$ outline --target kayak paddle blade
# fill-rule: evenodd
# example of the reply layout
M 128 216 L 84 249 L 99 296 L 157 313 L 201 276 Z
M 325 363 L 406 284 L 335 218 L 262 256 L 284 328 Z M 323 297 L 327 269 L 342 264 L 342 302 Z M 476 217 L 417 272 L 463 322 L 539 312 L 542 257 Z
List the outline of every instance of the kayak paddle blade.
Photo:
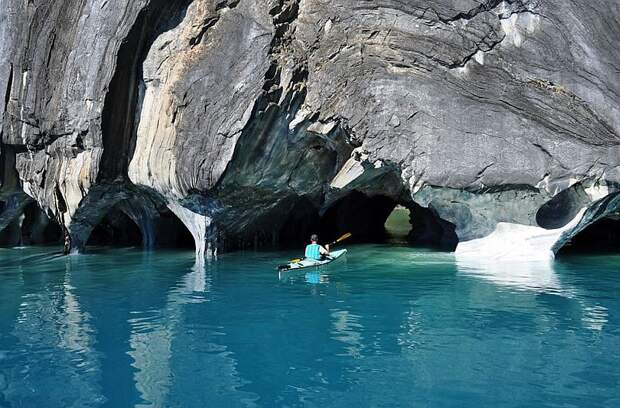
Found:
M 330 244 L 330 245 L 334 245 L 342 241 L 351 237 L 352 235 L 352 233 L 348 232 L 350 233 L 347 233 L 338 238 L 338 239 Z
M 350 233 L 347 233 L 342 236 L 336 240 L 336 243 L 340 242 L 352 236 L 352 233 L 348 232 Z

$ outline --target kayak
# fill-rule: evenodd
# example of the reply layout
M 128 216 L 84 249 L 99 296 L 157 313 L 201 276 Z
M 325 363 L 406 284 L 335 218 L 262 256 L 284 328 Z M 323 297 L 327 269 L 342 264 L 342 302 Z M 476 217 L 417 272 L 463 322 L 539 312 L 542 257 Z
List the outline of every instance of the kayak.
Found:
M 326 259 L 322 260 L 304 259 L 300 261 L 288 263 L 288 264 L 278 266 L 278 271 L 281 272 L 294 271 L 311 268 L 315 268 L 323 266 L 328 264 L 336 260 L 348 252 L 345 248 L 344 249 L 331 252 L 329 256 L 326 257 Z

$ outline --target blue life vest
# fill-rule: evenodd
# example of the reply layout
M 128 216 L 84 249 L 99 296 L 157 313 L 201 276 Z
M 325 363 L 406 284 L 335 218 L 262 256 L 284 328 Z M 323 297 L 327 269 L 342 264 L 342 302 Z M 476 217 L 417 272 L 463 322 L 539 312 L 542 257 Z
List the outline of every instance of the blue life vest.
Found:
M 308 258 L 316 260 L 321 260 L 320 245 L 316 244 L 310 244 L 306 246 L 305 253 L 305 257 Z

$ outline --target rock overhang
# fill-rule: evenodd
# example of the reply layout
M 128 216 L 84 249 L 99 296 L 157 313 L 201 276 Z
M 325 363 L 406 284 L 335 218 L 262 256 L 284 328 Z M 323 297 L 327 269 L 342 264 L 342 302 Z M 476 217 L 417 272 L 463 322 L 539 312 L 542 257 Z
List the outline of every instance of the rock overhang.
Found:
M 3 143 L 17 148 L 17 170 L 23 189 L 70 232 L 82 208 L 88 208 L 91 192 L 120 190 L 141 200 L 156 200 L 174 211 L 192 231 L 200 252 L 222 246 L 221 242 L 266 240 L 284 223 L 284 214 L 302 206 L 322 214 L 353 190 L 367 196 L 386 196 L 400 203 L 427 209 L 438 224 L 451 226 L 462 243 L 486 238 L 504 224 L 545 229 L 541 209 L 556 208 L 548 202 L 579 185 L 594 192 L 570 203 L 574 210 L 585 210 L 581 227 L 613 211 L 613 203 L 600 210 L 602 200 L 610 200 L 620 179 L 618 84 L 613 71 L 620 58 L 611 44 L 619 17 L 603 2 L 576 1 L 544 4 L 532 1 L 438 2 L 350 1 L 217 1 L 174 2 L 175 17 L 140 44 L 144 55 L 129 72 L 125 85 L 133 92 L 120 114 L 112 108 L 118 101 L 110 86 L 129 53 L 120 51 L 131 35 L 144 29 L 144 10 L 158 3 L 146 1 L 96 9 L 91 1 L 81 8 L 68 3 L 69 14 L 46 21 L 34 40 L 15 35 L 21 25 L 40 20 L 47 6 L 16 7 L 9 24 L 3 27 L 3 61 L 0 84 L 9 84 L 3 112 Z M 119 143 L 108 124 L 126 120 Z M 552 252 L 578 228 L 574 228 L 551 246 Z M 607 25 L 586 26 L 579 21 L 606 21 Z M 80 23 L 73 30 L 63 18 Z M 556 227 L 570 224 L 565 217 Z

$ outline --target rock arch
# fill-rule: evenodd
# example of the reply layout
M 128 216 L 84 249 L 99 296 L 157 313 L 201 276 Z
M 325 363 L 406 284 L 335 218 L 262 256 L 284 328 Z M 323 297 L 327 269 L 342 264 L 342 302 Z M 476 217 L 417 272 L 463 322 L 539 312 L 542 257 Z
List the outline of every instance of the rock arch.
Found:
M 547 229 L 554 229 L 563 227 L 571 221 L 579 212 L 582 208 L 587 207 L 591 200 L 581 183 L 578 183 L 560 192 L 540 207 L 536 214 L 536 223 L 541 227 Z
M 38 206 L 36 202 L 30 202 L 24 209 L 24 218 L 22 224 L 22 244 L 28 245 L 58 244 L 62 242 L 63 236 L 63 232 L 61 226 L 54 219 L 50 217 Z
M 94 231 L 97 235 L 94 242 L 105 241 L 106 232 L 100 229 L 107 229 L 108 236 L 116 234 L 120 239 L 120 244 L 139 245 L 147 249 L 151 249 L 157 246 L 170 247 L 188 247 L 190 231 L 186 223 L 172 211 L 168 207 L 164 200 L 155 195 L 131 186 L 108 186 L 108 188 L 91 190 L 90 194 L 83 200 L 67 226 L 66 233 L 65 252 L 83 252 Z M 96 227 L 101 227 L 97 233 Z
M 4 194 L 0 200 L 0 245 L 5 246 L 11 246 L 18 245 L 21 240 L 21 226 L 23 219 L 19 218 L 23 216 L 24 210 L 29 203 L 33 203 L 29 197 L 22 193 Z
M 557 252 L 556 256 L 561 256 L 573 254 L 586 254 L 609 253 L 620 254 L 620 212 L 600 219 L 594 222 L 570 238 Z
M 0 245 L 5 246 L 28 245 L 35 245 L 57 243 L 61 242 L 62 238 L 62 230 L 55 220 L 51 219 L 35 202 L 24 194 L 17 194 L 6 197 L 4 201 L 0 201 Z
M 620 194 L 614 186 L 595 180 L 583 180 L 553 194 L 543 191 L 532 194 L 530 200 L 519 201 L 520 208 L 516 208 L 525 222 L 506 221 L 506 213 L 511 208 L 503 203 L 497 208 L 505 213 L 498 212 L 504 219 L 491 223 L 492 229 L 481 237 L 458 243 L 456 251 L 457 258 L 480 258 L 525 261 L 553 259 L 564 246 L 568 244 L 583 231 L 602 220 L 613 218 L 620 212 Z
M 392 198 L 385 195 L 368 195 L 354 189 L 332 204 L 325 210 L 320 218 L 320 233 L 328 240 L 336 239 L 340 235 L 347 232 L 352 232 L 354 241 L 369 242 L 376 242 L 385 239 L 385 222 L 392 211 L 398 203 Z
M 604 197 L 593 202 L 586 208 L 582 210 L 583 215 L 575 226 L 566 230 L 552 247 L 554 253 L 558 254 L 564 252 L 569 252 L 573 249 L 580 249 L 585 250 L 592 249 L 596 249 L 596 247 L 605 246 L 609 249 L 617 248 L 611 240 L 618 236 L 618 228 L 620 224 L 620 192 L 610 192 L 606 189 Z
M 117 247 L 149 245 L 149 242 L 144 240 L 149 234 L 144 232 L 133 219 L 122 210 L 122 202 L 108 209 L 104 215 L 99 221 L 91 230 L 85 245 L 108 246 L 119 246 Z

